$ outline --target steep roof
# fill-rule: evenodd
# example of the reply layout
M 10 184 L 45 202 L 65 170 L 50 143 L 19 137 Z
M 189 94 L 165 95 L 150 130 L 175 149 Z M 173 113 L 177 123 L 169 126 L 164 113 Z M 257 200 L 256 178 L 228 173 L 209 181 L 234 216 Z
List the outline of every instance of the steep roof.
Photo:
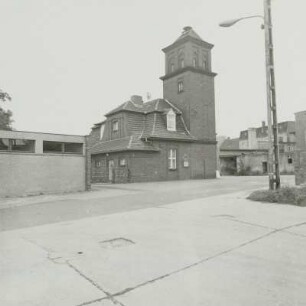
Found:
M 91 154 L 96 154 L 113 152 L 128 151 L 159 151 L 159 149 L 154 147 L 153 145 L 148 142 L 145 142 L 140 139 L 139 135 L 132 135 L 127 137 L 123 138 L 116 139 L 108 141 L 101 141 L 92 146 L 90 150 Z
M 187 26 L 183 28 L 183 31 L 181 35 L 170 45 L 162 49 L 165 53 L 166 52 L 170 50 L 187 41 L 192 41 L 197 44 L 201 45 L 209 49 L 213 49 L 213 45 L 205 41 L 194 31 L 192 27 L 188 26 Z
M 144 103 L 135 103 L 132 101 L 128 101 L 122 104 L 118 107 L 114 109 L 106 115 L 108 117 L 120 112 L 135 112 L 143 116 L 133 116 L 133 124 L 134 128 L 130 131 L 131 135 L 126 137 L 107 141 L 99 141 L 91 147 L 91 154 L 95 154 L 111 152 L 128 151 L 133 151 L 137 150 L 146 151 L 158 151 L 159 149 L 154 147 L 149 140 L 154 139 L 184 141 L 195 141 L 196 139 L 189 132 L 185 124 L 182 113 L 178 108 L 169 101 L 165 99 L 157 99 Z M 167 114 L 171 108 L 176 114 L 176 131 L 169 131 L 167 128 Z M 103 122 L 95 124 L 94 128 L 98 128 Z
M 203 41 L 203 39 L 194 31 L 192 27 L 188 26 L 187 26 L 183 28 L 183 32 L 182 33 L 177 39 L 175 42 L 179 41 L 186 37 L 191 37 L 201 41 Z
M 153 112 L 164 112 L 172 108 L 177 114 L 181 114 L 181 111 L 175 106 L 167 100 L 163 99 L 156 99 L 143 103 L 139 103 L 141 104 L 136 103 L 131 100 L 129 100 L 123 103 L 105 115 L 106 117 L 114 114 L 120 112 L 134 112 L 138 113 L 147 114 Z

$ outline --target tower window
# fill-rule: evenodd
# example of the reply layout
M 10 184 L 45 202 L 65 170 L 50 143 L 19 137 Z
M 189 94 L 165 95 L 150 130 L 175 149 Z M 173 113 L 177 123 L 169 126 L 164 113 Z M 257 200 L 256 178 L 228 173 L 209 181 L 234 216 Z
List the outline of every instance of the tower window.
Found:
M 170 149 L 168 153 L 168 168 L 171 170 L 175 170 L 176 168 L 176 156 L 177 154 L 176 149 Z
M 171 108 L 167 114 L 167 130 L 170 131 L 176 131 L 176 115 L 175 113 Z
M 179 81 L 178 84 L 178 92 L 180 93 L 184 91 L 183 81 Z
M 204 70 L 208 69 L 207 68 L 207 62 L 206 58 L 203 58 L 203 60 L 202 65 Z
M 185 67 L 185 63 L 184 58 L 180 58 L 179 62 L 179 66 L 180 68 L 184 68 Z
M 172 58 L 170 61 L 169 59 L 168 71 L 169 73 L 174 72 L 174 67 L 175 69 L 174 64 Z

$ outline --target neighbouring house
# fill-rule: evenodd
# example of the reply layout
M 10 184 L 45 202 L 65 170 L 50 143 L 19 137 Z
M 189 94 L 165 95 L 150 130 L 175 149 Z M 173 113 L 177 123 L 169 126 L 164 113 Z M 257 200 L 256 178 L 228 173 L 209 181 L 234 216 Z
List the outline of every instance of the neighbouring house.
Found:
M 241 131 L 239 138 L 233 139 L 225 139 L 220 145 L 219 155 L 220 161 L 220 170 L 222 175 L 247 174 L 266 174 L 268 169 L 267 159 L 268 155 L 268 127 L 263 121 L 261 127 L 255 128 L 251 128 Z M 296 141 L 295 122 L 293 121 L 278 122 L 279 157 L 280 163 L 280 172 L 283 174 L 290 174 L 294 173 L 294 156 Z
M 163 49 L 165 56 L 165 75 L 161 77 L 163 84 L 163 98 L 143 102 L 142 97 L 135 95 L 105 115 L 106 119 L 94 125 L 88 138 L 89 150 L 91 157 L 91 176 L 92 182 L 109 182 L 118 183 L 148 181 L 216 178 L 216 148 L 215 115 L 214 81 L 215 73 L 211 71 L 211 50 L 214 46 L 201 39 L 199 35 L 190 27 L 185 27 L 183 33 L 174 43 Z
M 86 189 L 86 171 L 85 136 L 66 135 L 17 131 L 8 131 L 0 130 L 0 197 L 6 197 L 68 192 L 83 191 Z
M 295 168 L 295 176 L 296 184 L 299 185 L 305 185 L 306 183 L 306 111 L 300 111 L 302 112 L 298 112 L 295 114 L 296 122 L 296 143 Z

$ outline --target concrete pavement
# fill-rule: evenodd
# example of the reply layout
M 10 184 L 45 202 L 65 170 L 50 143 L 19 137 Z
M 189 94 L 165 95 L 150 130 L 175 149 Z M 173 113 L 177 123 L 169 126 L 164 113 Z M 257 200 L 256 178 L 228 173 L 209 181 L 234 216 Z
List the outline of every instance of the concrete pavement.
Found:
M 166 204 L 130 211 L 13 230 L 0 233 L 1 257 L 0 290 L 0 305 L 9 306 L 26 305 L 93 305 L 156 306 L 241 305 L 306 305 L 305 281 L 306 277 L 306 208 L 285 205 L 266 204 L 245 200 L 246 192 L 239 192 Z

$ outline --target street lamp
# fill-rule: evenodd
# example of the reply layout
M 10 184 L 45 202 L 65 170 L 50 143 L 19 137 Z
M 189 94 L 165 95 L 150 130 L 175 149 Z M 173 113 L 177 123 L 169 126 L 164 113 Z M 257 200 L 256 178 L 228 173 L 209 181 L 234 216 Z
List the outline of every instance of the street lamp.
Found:
M 272 29 L 271 6 L 271 0 L 264 0 L 264 16 L 258 15 L 254 15 L 225 21 L 220 23 L 219 26 L 224 27 L 229 27 L 234 25 L 238 22 L 246 19 L 255 18 L 262 18 L 264 22 L 263 27 L 265 31 L 265 44 L 266 66 L 266 78 L 267 100 L 267 110 L 268 132 L 268 143 L 269 147 L 268 152 L 268 164 L 269 186 L 271 190 L 280 188 L 279 156 L 278 133 L 277 113 L 276 104 L 275 78 L 274 71 L 274 58 L 272 38 Z

